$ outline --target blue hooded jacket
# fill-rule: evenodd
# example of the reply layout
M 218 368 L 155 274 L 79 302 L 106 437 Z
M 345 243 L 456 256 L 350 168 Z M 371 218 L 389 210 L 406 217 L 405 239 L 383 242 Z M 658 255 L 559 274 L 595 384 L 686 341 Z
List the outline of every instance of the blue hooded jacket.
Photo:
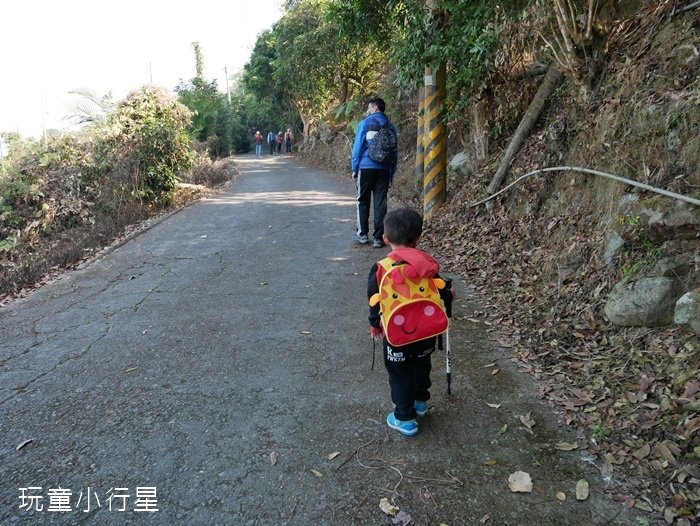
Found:
M 393 180 L 397 165 L 397 155 L 395 155 L 393 161 L 389 164 L 381 164 L 370 159 L 368 151 L 368 142 L 371 142 L 373 136 L 372 131 L 377 130 L 389 121 L 388 117 L 382 112 L 377 111 L 367 117 L 359 123 L 355 139 L 352 154 L 352 172 L 356 173 L 363 169 L 369 169 L 388 170 L 390 174 L 390 180 Z M 390 127 L 395 134 L 397 134 L 395 127 L 390 122 Z M 370 137 L 366 136 L 370 131 Z

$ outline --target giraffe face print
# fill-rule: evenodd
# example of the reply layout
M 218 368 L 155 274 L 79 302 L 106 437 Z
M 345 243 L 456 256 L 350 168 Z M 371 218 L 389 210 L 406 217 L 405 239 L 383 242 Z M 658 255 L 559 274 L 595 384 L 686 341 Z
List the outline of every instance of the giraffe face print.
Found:
M 441 333 L 447 329 L 448 323 L 447 317 L 443 308 L 437 285 L 434 279 L 426 277 L 420 277 L 412 266 L 402 265 L 389 270 L 382 280 L 382 284 L 380 288 L 380 306 L 384 328 L 387 339 L 391 345 L 398 346 L 429 338 Z

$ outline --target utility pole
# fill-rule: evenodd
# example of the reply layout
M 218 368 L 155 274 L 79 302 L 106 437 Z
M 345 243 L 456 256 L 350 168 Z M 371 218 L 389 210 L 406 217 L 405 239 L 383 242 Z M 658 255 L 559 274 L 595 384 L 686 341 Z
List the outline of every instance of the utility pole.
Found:
M 424 96 L 422 104 L 424 130 L 423 139 L 423 216 L 425 220 L 431 218 L 446 201 L 447 134 L 444 119 L 444 103 L 446 92 L 446 67 L 444 63 L 436 67 L 430 66 L 425 66 L 424 87 Z M 436 4 L 439 0 L 426 0 L 426 6 L 433 16 L 439 16 L 439 10 Z M 438 27 L 438 32 L 443 29 Z
M 231 96 L 229 86 L 229 80 L 227 71 L 227 67 L 224 67 L 225 74 L 226 88 L 226 89 L 228 100 L 229 107 L 231 104 Z
M 42 124 L 42 131 L 44 147 L 48 146 L 47 145 L 46 121 L 45 116 L 44 103 L 43 92 L 41 92 L 40 98 L 41 102 Z
M 447 194 L 446 181 L 447 153 L 447 135 L 444 120 L 444 103 L 446 91 L 446 64 L 442 64 L 436 69 L 426 66 L 424 81 L 425 87 L 424 116 L 424 162 L 423 211 L 424 219 L 430 219 L 445 202 Z

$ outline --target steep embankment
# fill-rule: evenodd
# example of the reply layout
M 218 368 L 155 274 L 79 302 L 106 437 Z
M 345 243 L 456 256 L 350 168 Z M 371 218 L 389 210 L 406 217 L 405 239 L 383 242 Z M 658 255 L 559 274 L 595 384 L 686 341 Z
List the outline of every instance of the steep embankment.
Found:
M 675 201 L 594 176 L 562 172 L 529 178 L 496 200 L 492 210 L 468 205 L 482 198 L 507 145 L 507 137 L 518 123 L 510 113 L 523 114 L 542 77 L 514 77 L 503 74 L 469 106 L 469 118 L 451 127 L 451 154 L 464 150 L 468 163 L 450 174 L 449 200 L 437 217 L 428 222 L 425 240 L 451 272 L 458 272 L 483 295 L 487 308 L 468 316 L 499 329 L 493 335 L 538 382 L 538 395 L 558 407 L 567 425 L 582 427 L 588 440 L 578 445 L 594 454 L 603 473 L 626 479 L 631 494 L 619 497 L 640 508 L 652 510 L 679 524 L 693 524 L 700 511 L 700 436 L 700 344 L 696 335 L 685 326 L 619 328 L 609 322 L 604 306 L 616 282 L 669 274 L 687 291 L 699 286 L 698 208 L 679 207 Z M 567 80 L 562 81 L 512 164 L 507 182 L 533 169 L 562 165 L 593 168 L 697 198 L 700 185 L 700 10 L 674 11 L 674 2 L 663 2 L 614 25 L 608 44 L 606 66 L 592 92 L 585 100 Z M 418 206 L 413 187 L 413 142 L 416 112 L 407 111 L 404 120 L 393 110 L 403 135 L 402 165 L 393 194 Z M 347 176 L 350 136 L 340 132 L 319 142 L 304 158 Z M 501 140 L 492 140 L 500 129 Z M 408 109 L 416 102 L 405 101 Z

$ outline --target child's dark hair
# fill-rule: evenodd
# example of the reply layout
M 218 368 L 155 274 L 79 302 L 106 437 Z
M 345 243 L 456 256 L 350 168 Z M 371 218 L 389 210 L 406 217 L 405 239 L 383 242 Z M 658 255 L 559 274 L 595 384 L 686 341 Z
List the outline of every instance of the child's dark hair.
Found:
M 409 246 L 414 245 L 422 234 L 423 220 L 420 214 L 408 208 L 400 208 L 390 212 L 385 216 L 384 223 L 384 233 L 389 243 L 401 246 Z

